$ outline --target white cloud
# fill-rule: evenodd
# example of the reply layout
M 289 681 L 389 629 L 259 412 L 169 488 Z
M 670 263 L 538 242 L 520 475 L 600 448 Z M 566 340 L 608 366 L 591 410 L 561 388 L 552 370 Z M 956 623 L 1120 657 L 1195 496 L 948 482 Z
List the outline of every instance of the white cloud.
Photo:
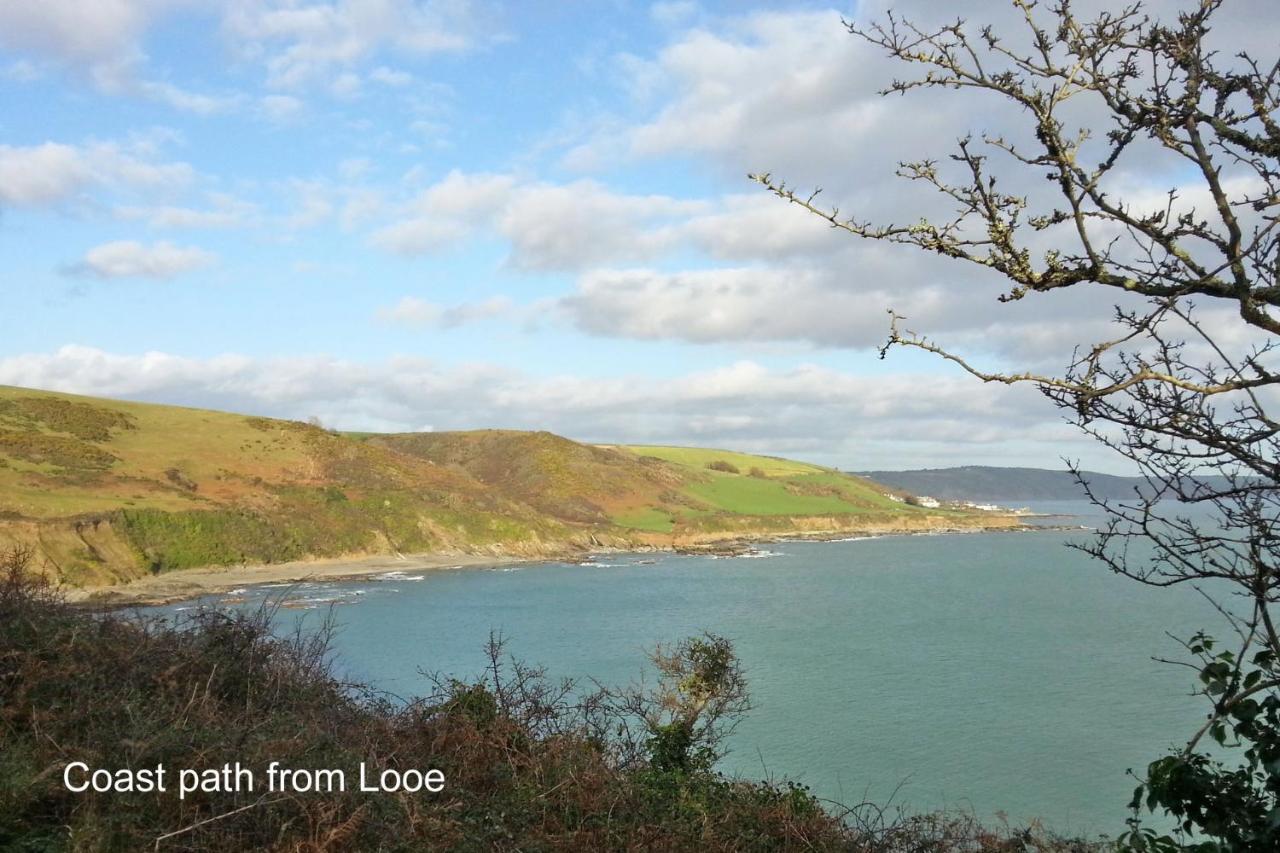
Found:
M 462 0 L 337 0 L 333 2 L 294 2 L 275 0 L 240 0 L 229 7 L 222 23 L 227 34 L 245 55 L 261 59 L 266 68 L 269 86 L 291 89 L 327 79 L 330 83 L 387 49 L 415 56 L 463 52 L 489 39 L 475 4 Z
M 148 79 L 143 43 L 146 33 L 159 19 L 181 8 L 194 5 L 194 0 L 43 0 L 0 0 L 0 47 L 24 57 L 41 56 L 84 74 L 97 89 L 108 94 L 137 96 L 162 103 L 179 110 L 204 115 L 228 111 L 241 103 L 239 95 L 213 95 L 192 91 L 167 80 Z M 15 67 L 35 68 L 28 59 Z
M 882 342 L 888 330 L 887 309 L 896 304 L 919 317 L 940 299 L 937 292 L 929 289 L 913 294 L 893 294 L 877 289 L 842 289 L 817 272 L 803 268 L 723 268 L 667 273 L 646 269 L 597 269 L 581 276 L 576 293 L 559 300 L 559 308 L 579 329 L 597 335 L 643 339 L 676 339 L 696 343 L 763 341 L 807 341 L 818 345 L 868 347 Z
M 403 71 L 392 69 L 386 66 L 380 66 L 369 72 L 369 79 L 390 87 L 403 87 L 411 83 L 414 79 L 412 75 Z
M 90 249 L 82 260 L 68 268 L 70 273 L 101 278 L 141 278 L 166 279 L 212 265 L 218 256 L 197 247 L 176 245 L 165 240 L 148 245 L 135 241 L 124 240 L 105 243 Z
M 962 377 L 923 375 L 856 376 L 812 365 L 777 371 L 749 361 L 660 379 L 626 374 L 606 377 L 537 376 L 484 364 L 443 365 L 411 357 L 361 364 L 328 357 L 257 359 L 234 355 L 198 360 L 165 353 L 118 354 L 81 346 L 67 346 L 55 351 L 0 358 L 0 383 L 208 407 L 291 418 L 318 416 L 327 424 L 346 429 L 410 430 L 429 422 L 436 430 L 493 427 L 551 430 L 577 439 L 603 442 L 692 443 L 795 456 L 854 469 L 955 464 L 957 459 L 1052 464 L 1042 449 L 1047 445 L 1062 453 L 1096 453 L 1095 447 L 1059 421 L 1052 407 L 1031 389 L 982 386 Z M 1090 464 L 1105 468 L 1109 461 L 1095 454 Z
M 511 248 L 508 263 L 515 268 L 540 271 L 581 269 L 597 263 L 621 260 L 647 260 L 675 246 L 679 234 L 672 227 L 683 218 L 706 209 L 706 202 L 682 200 L 663 195 L 634 195 L 614 192 L 594 181 L 581 180 L 566 184 L 518 181 L 514 176 L 464 173 L 454 170 L 402 208 L 400 219 L 378 230 L 371 239 L 376 246 L 403 254 L 418 254 L 442 248 L 486 228 L 504 236 Z
M 508 298 L 499 296 L 476 302 L 445 306 L 408 295 L 389 308 L 378 309 L 376 316 L 382 322 L 410 327 L 431 327 L 447 329 L 511 314 L 514 306 Z
M 168 229 L 200 229 L 241 227 L 259 216 L 257 206 L 225 193 L 210 193 L 208 197 L 209 207 L 199 208 L 168 205 L 151 206 L 125 205 L 115 208 L 115 215 L 121 219 L 131 221 L 144 221 L 153 228 Z
M 54 203 L 66 199 L 91 181 L 93 176 L 79 149 L 60 143 L 48 142 L 41 145 L 21 148 L 0 144 L 0 202 L 10 205 L 38 205 Z
M 516 270 L 579 272 L 575 292 L 557 301 L 562 314 L 576 327 L 594 335 L 648 340 L 671 339 L 697 343 L 794 342 L 827 347 L 871 348 L 884 342 L 889 307 L 907 316 L 922 332 L 948 334 L 948 343 L 974 344 L 979 351 L 1066 358 L 1070 353 L 1054 346 L 1063 336 L 1047 334 L 1036 310 L 1054 301 L 1055 319 L 1079 335 L 1082 321 L 1098 313 L 1092 304 L 1075 293 L 1044 296 L 998 310 L 1008 333 L 991 336 L 992 308 L 1005 283 L 999 276 L 897 247 L 860 242 L 802 210 L 761 192 L 688 200 L 669 196 L 620 193 L 590 179 L 561 184 L 522 180 L 513 176 L 453 171 L 400 207 L 398 219 L 375 230 L 370 241 L 380 248 L 407 255 L 443 250 L 481 236 L 503 238 L 508 248 L 506 264 Z M 666 261 L 665 270 L 626 266 Z M 698 258 L 697 268 L 680 271 L 690 255 Z
M 360 94 L 362 87 L 362 81 L 359 75 L 352 72 L 343 72 L 336 76 L 329 87 L 330 91 L 335 97 L 347 99 L 354 98 Z
M 888 103 L 876 94 L 896 71 L 870 48 L 848 34 L 837 11 L 762 12 L 720 17 L 700 27 L 676 32 L 668 44 L 649 58 L 621 54 L 616 61 L 626 91 L 643 93 L 642 105 L 654 104 L 628 124 L 605 126 L 594 136 L 569 149 L 564 162 L 582 169 L 620 161 L 693 155 L 728 176 L 739 178 L 749 171 L 775 170 L 800 180 L 823 181 L 834 188 L 848 189 L 869 178 L 878 184 L 877 173 L 858 168 L 871 162 L 890 172 L 912 139 L 950 139 L 958 110 L 931 101 L 920 109 L 905 100 Z
M 997 303 L 998 289 L 972 281 L 929 280 L 908 269 L 905 279 L 896 276 L 894 254 L 877 247 L 861 256 L 863 266 L 797 264 L 727 267 L 669 272 L 645 268 L 595 268 L 580 275 L 573 292 L 554 301 L 552 309 L 579 330 L 595 336 L 641 340 L 671 340 L 697 344 L 739 344 L 774 343 L 871 351 L 885 343 L 889 330 L 889 308 L 903 316 L 904 329 L 919 332 L 987 368 L 1016 367 L 1058 371 L 1067 366 L 1077 345 L 1114 338 L 1120 333 L 1108 310 L 1099 311 L 1097 292 L 1082 290 L 1059 291 L 1011 304 Z
M 516 268 L 539 270 L 581 270 L 597 264 L 649 260 L 680 249 L 698 249 L 718 259 L 734 261 L 810 257 L 847 249 L 851 242 L 811 215 L 762 193 L 743 193 L 703 199 L 682 199 L 660 194 L 639 195 L 617 192 L 594 180 L 579 180 L 563 184 L 521 180 L 509 175 L 452 171 L 401 207 L 399 218 L 373 234 L 374 245 L 404 254 L 426 253 L 481 231 L 504 236 L 510 247 L 509 263 Z
M 655 2 L 650 7 L 650 16 L 656 22 L 664 26 L 676 26 L 684 23 L 699 13 L 699 7 L 697 3 L 690 0 L 667 0 L 663 2 Z
M 669 226 L 688 214 L 705 208 L 705 202 L 685 201 L 661 195 L 633 195 L 616 193 L 592 181 L 578 181 L 565 185 L 537 184 L 523 187 L 513 195 L 497 219 L 497 228 L 512 244 L 511 263 L 518 268 L 534 270 L 572 270 L 604 262 L 650 259 L 673 247 L 677 236 Z
M 465 226 L 453 221 L 417 217 L 383 227 L 372 236 L 371 241 L 375 246 L 404 255 L 415 255 L 437 250 L 462 242 L 469 236 L 470 230 Z
M 492 215 L 504 205 L 516 184 L 516 179 L 508 175 L 481 173 L 477 174 L 465 173 L 455 169 L 450 171 L 443 179 L 423 192 L 415 203 L 416 208 L 424 214 L 448 217 L 475 224 Z
M 724 196 L 709 205 L 709 212 L 690 218 L 680 229 L 689 242 L 716 258 L 737 261 L 748 259 L 780 260 L 790 258 L 821 258 L 850 248 L 851 238 L 846 233 L 833 230 L 829 225 L 811 214 L 793 205 L 782 204 L 777 198 L 762 192 L 746 194 L 732 194 Z
M 236 95 L 212 95 L 191 91 L 167 82 L 151 80 L 136 80 L 126 79 L 113 86 L 103 86 L 108 92 L 127 93 L 131 91 L 179 110 L 205 116 L 228 112 L 240 106 L 243 102 L 243 97 Z
M 137 52 L 140 39 L 151 19 L 169 4 L 144 0 L 98 0 L 88 3 L 77 0 L 4 0 L 0 5 L 0 45 L 11 51 L 46 53 L 62 59 L 95 64 L 116 62 L 133 57 Z
M 398 220 L 382 227 L 372 235 L 371 242 L 378 247 L 404 255 L 415 255 L 441 249 L 464 240 L 478 228 L 490 220 L 505 203 L 516 183 L 512 176 L 489 174 L 468 174 L 454 169 L 441 180 L 422 192 L 410 203 L 404 207 Z
M 269 120 L 277 122 L 286 122 L 296 118 L 302 114 L 305 105 L 301 99 L 287 95 L 273 94 L 262 97 L 258 103 L 259 112 Z
M 302 180 L 294 179 L 285 183 L 295 197 L 294 209 L 283 220 L 284 227 L 289 231 L 309 229 L 317 226 L 331 217 L 336 209 L 335 201 L 331 197 L 331 187 L 324 182 L 312 180 Z
M 998 97 L 969 92 L 920 90 L 904 97 L 880 95 L 894 80 L 925 71 L 886 57 L 884 51 L 849 33 L 841 18 L 884 20 L 887 7 L 927 29 L 967 18 L 975 34 L 980 25 L 990 23 L 1009 45 L 1022 46 L 1025 28 L 1020 14 L 1009 5 L 945 0 L 879 0 L 857 4 L 856 14 L 842 14 L 838 9 L 755 11 L 700 19 L 697 26 L 673 30 L 668 43 L 647 57 L 619 53 L 615 62 L 626 91 L 646 93 L 628 123 L 605 125 L 595 136 L 568 150 L 565 162 L 587 168 L 608 167 L 620 160 L 692 155 L 729 176 L 770 170 L 803 187 L 824 185 L 842 201 L 873 201 L 882 212 L 898 192 L 878 193 L 871 199 L 848 198 L 858 192 L 902 184 L 891 177 L 898 161 L 948 153 L 955 140 L 967 133 L 1029 127 L 1019 109 Z M 1270 18 L 1271 0 L 1239 0 L 1216 15 L 1211 39 L 1224 63 L 1244 46 L 1265 57 L 1274 47 L 1274 30 L 1256 23 Z M 1168 20 L 1187 6 L 1181 0 L 1148 0 L 1143 11 Z M 1086 18 L 1110 7 L 1102 0 L 1082 0 L 1072 10 Z M 686 11 L 681 2 L 650 7 L 657 16 Z M 1095 111 L 1084 116 L 1086 127 L 1107 127 L 1104 115 Z
M 157 162 L 150 157 L 154 146 L 145 142 L 125 145 L 107 142 L 73 145 L 55 142 L 46 142 L 38 145 L 21 147 L 0 144 L 0 205 L 35 206 L 55 204 L 66 201 L 94 185 L 131 189 L 153 190 L 179 188 L 191 182 L 196 173 L 188 164 L 175 162 Z
M 956 139 L 969 133 L 1003 132 L 1014 138 L 1028 126 L 1024 116 L 1000 99 L 970 92 L 924 91 L 887 99 L 878 91 L 912 71 L 849 33 L 834 10 L 722 15 L 671 35 L 669 43 L 649 56 L 618 55 L 616 67 L 636 101 L 630 123 L 615 116 L 587 123 L 587 141 L 569 146 L 563 162 L 608 170 L 621 163 L 650 165 L 685 157 L 742 183 L 743 191 L 707 198 L 668 218 L 596 215 L 586 203 L 557 205 L 566 193 L 545 193 L 542 206 L 493 228 L 510 241 L 512 265 L 580 271 L 576 289 L 557 304 L 577 328 L 593 334 L 647 340 L 731 343 L 786 341 L 822 346 L 868 348 L 884 342 L 888 306 L 908 316 L 910 328 L 970 354 L 1062 369 L 1074 345 L 1110 336 L 1107 305 L 1135 303 L 1128 294 L 1095 288 L 1032 295 L 1010 306 L 994 302 L 1008 283 L 996 272 L 898 247 L 859 240 L 745 182 L 745 172 L 770 170 L 801 192 L 824 186 L 819 204 L 839 207 L 845 216 L 898 225 L 925 217 L 948 221 L 954 214 L 954 200 L 895 176 L 898 161 L 933 157 L 947 170 Z M 1168 188 L 1186 176 L 1147 147 L 1107 177 L 1112 195 L 1135 200 L 1139 211 L 1162 206 Z M 893 6 L 927 25 L 954 20 L 955 3 L 905 0 Z M 1039 173 L 1013 165 L 1001 187 L 1039 199 L 1052 190 Z M 1225 13 L 1214 35 L 1237 34 L 1263 12 L 1258 0 L 1244 2 Z M 982 21 L 995 20 L 1016 39 L 1016 12 L 983 9 Z M 1204 190 L 1182 191 L 1182 207 L 1213 208 Z M 1049 249 L 1058 235 L 1048 231 L 1031 237 L 1033 252 Z M 1236 198 L 1248 191 L 1227 166 L 1223 176 Z M 858 17 L 883 17 L 883 4 L 861 4 Z M 1104 115 L 1078 114 L 1085 126 L 1105 127 Z M 1174 4 L 1157 1 L 1156 13 L 1167 14 Z M 687 10 L 653 7 L 658 16 Z M 659 269 L 619 269 L 634 263 Z M 1104 4 L 1086 3 L 1090 15 Z
M 87 146 L 84 150 L 86 159 L 94 173 L 103 183 L 152 190 L 170 190 L 183 187 L 191 183 L 196 176 L 195 170 L 188 164 L 179 162 L 156 162 L 134 153 L 126 147 L 108 143 Z

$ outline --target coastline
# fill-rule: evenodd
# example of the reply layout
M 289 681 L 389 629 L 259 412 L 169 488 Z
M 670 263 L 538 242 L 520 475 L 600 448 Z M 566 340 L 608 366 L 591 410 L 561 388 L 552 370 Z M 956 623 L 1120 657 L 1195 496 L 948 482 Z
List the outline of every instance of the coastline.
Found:
M 657 545 L 637 543 L 631 547 L 565 548 L 562 553 L 549 552 L 537 556 L 457 553 L 385 554 L 307 559 L 283 563 L 194 568 L 141 578 L 123 583 L 89 588 L 63 588 L 68 602 L 79 606 L 105 609 L 157 606 L 269 584 L 342 580 L 392 572 L 416 573 L 450 569 L 490 567 L 545 562 L 580 562 L 598 555 L 624 553 L 672 553 L 738 556 L 756 545 L 790 541 L 838 541 L 853 536 L 861 538 L 955 534 L 1042 532 L 1064 529 L 1056 526 L 994 524 L 989 526 L 939 526 L 922 529 L 881 527 L 871 530 L 837 529 L 713 537 L 703 541 Z
M 398 556 L 386 554 L 362 557 L 319 558 L 275 564 L 196 568 L 147 577 L 115 585 L 87 588 L 68 588 L 64 590 L 67 602 L 82 606 L 111 608 L 134 606 L 156 606 L 266 584 L 318 581 L 332 581 L 391 572 L 419 572 L 445 569 L 503 565 L 542 561 L 546 558 L 466 554 L 422 554 Z

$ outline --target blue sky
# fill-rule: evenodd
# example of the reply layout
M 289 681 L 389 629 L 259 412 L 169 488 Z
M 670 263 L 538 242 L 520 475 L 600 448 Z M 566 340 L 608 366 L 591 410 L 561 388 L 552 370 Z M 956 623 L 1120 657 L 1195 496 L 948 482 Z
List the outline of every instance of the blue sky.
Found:
M 972 463 L 1057 465 L 1063 452 L 1106 469 L 1112 463 L 1073 435 L 1030 390 L 985 388 L 918 353 L 875 358 L 890 306 L 987 364 L 1059 364 L 1091 317 L 1079 299 L 997 308 L 998 283 L 934 260 L 852 243 L 746 180 L 747 170 L 774 170 L 801 186 L 822 185 L 832 200 L 895 215 L 914 200 L 891 177 L 898 158 L 939 152 L 975 120 L 1005 120 L 943 99 L 886 102 L 876 95 L 895 69 L 845 32 L 840 19 L 876 14 L 851 3 L 550 2 L 513 4 L 436 0 L 0 1 L 0 382 L 323 420 L 332 426 L 370 429 L 549 428 L 583 440 L 713 444 L 792 455 L 847 467 L 911 467 Z M 918 15 L 937 17 L 949 4 L 914 2 Z

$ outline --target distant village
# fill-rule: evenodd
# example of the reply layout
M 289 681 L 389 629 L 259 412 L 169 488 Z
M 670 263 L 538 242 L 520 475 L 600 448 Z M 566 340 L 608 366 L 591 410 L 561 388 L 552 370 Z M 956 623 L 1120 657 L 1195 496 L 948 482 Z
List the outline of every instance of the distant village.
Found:
M 964 500 L 941 501 L 936 498 L 925 495 L 886 494 L 889 499 L 896 502 L 928 509 L 943 508 L 962 509 L 1008 513 L 1016 515 L 1028 514 L 1032 511 L 1028 508 L 1009 509 L 992 503 L 980 503 Z

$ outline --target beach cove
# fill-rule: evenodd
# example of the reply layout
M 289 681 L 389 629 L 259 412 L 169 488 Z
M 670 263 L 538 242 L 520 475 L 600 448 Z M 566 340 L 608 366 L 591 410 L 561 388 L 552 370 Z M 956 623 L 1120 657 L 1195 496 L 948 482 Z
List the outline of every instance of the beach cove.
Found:
M 733 638 L 745 665 L 754 707 L 736 733 L 724 769 L 747 778 L 791 777 L 833 802 L 888 801 L 915 810 L 952 806 L 993 821 L 1001 810 L 1017 823 L 1039 818 L 1058 831 L 1087 834 L 1122 828 L 1132 780 L 1125 771 L 1144 766 L 1202 718 L 1182 672 L 1149 659 L 1170 649 L 1163 631 L 1173 624 L 1213 624 L 1199 597 L 1133 586 L 1066 546 L 1082 533 L 1056 529 L 1037 532 L 854 537 L 841 541 L 791 541 L 760 543 L 737 556 L 664 552 L 600 554 L 578 562 L 507 563 L 397 574 L 384 571 L 346 580 L 307 581 L 293 587 L 251 587 L 231 606 L 213 596 L 158 609 L 176 616 L 203 605 L 250 609 L 276 603 L 280 631 L 319 624 L 332 610 L 337 660 L 346 676 L 402 697 L 431 692 L 430 672 L 466 679 L 481 677 L 490 632 L 505 638 L 508 653 L 558 676 L 623 685 L 641 676 L 647 649 L 707 630 Z M 1046 508 L 1088 522 L 1087 504 Z M 1164 710 L 1152 715 L 1153 696 Z

